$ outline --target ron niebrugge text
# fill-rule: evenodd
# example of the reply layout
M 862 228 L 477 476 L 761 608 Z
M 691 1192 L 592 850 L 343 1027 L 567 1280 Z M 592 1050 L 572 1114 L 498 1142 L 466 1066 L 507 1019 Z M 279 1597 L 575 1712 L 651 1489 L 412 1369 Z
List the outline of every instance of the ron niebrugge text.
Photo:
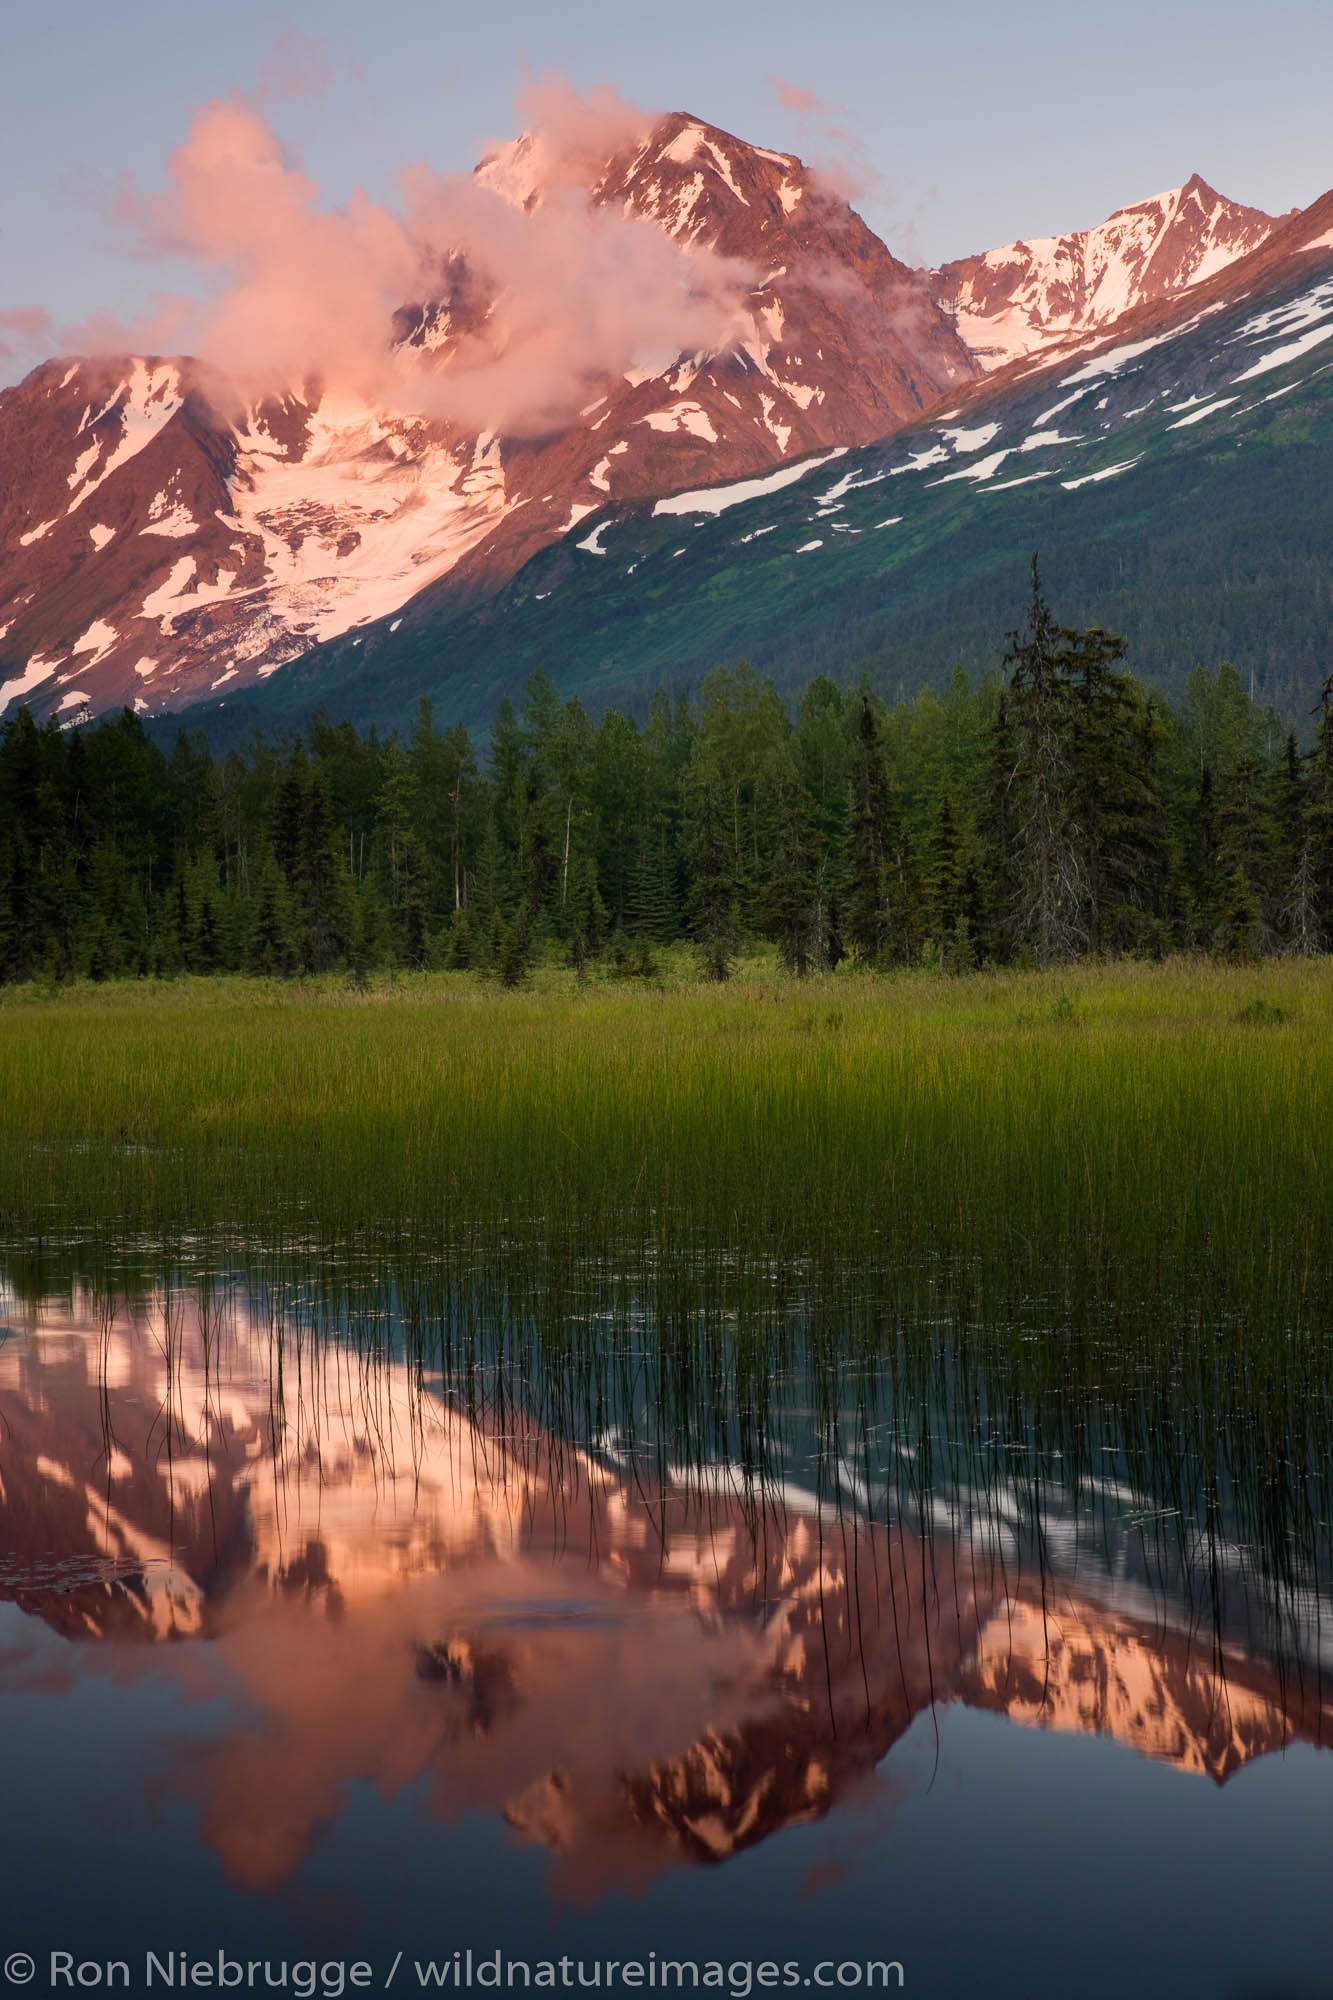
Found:
M 223 1950 L 195 1955 L 181 1950 L 148 1951 L 133 1972 L 130 1960 L 76 1959 L 72 1952 L 51 1951 L 46 1968 L 50 1991 L 143 1987 L 161 1990 L 286 1991 L 301 2000 L 337 2000 L 350 1991 L 387 1992 L 398 1980 L 405 1989 L 434 1990 L 488 1988 L 704 1990 L 746 2000 L 757 1990 L 804 1988 L 902 1990 L 905 1984 L 902 1963 L 888 1958 L 778 1962 L 770 1959 L 695 1960 L 660 1957 L 654 1950 L 643 1959 L 513 1959 L 498 1950 L 486 1955 L 460 1950 L 442 1958 L 408 1959 L 400 1949 L 390 1965 L 379 1967 L 366 1960 L 238 1958 Z M 38 1973 L 39 1963 L 26 1953 L 13 1953 L 4 1969 L 11 1985 L 28 1985 Z

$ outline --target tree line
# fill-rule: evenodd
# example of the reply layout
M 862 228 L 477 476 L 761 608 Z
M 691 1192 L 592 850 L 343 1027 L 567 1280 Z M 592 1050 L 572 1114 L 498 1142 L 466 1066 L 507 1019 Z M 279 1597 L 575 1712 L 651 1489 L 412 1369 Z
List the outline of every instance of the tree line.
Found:
M 358 978 L 387 967 L 472 967 L 514 985 L 540 956 L 651 977 L 660 948 L 688 939 L 708 977 L 725 979 L 740 952 L 767 940 L 794 975 L 830 971 L 846 958 L 870 968 L 925 965 L 947 970 L 1195 950 L 1239 960 L 1333 949 L 1333 677 L 1325 685 L 1309 748 L 1249 696 L 1233 668 L 1194 672 L 1174 706 L 1134 678 L 1115 634 L 1058 624 L 1043 596 L 1035 560 L 1028 613 L 993 673 L 889 709 L 866 685 L 844 689 L 822 674 L 808 683 L 794 712 L 745 664 L 708 674 L 693 698 L 657 694 L 643 721 L 610 708 L 596 721 L 536 672 L 519 707 L 501 702 L 484 760 L 463 727 L 441 728 L 424 700 L 406 732 L 383 736 L 317 715 L 302 732 L 213 756 L 201 735 L 184 733 L 164 752 L 130 710 L 62 727 L 19 710 L 0 729 L 0 981 L 244 972 L 291 977 L 343 968 Z

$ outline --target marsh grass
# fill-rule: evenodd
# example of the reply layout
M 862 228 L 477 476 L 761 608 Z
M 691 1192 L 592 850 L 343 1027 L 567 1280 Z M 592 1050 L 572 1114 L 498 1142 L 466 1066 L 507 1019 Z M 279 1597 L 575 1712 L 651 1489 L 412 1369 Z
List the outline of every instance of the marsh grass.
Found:
M 1128 1506 L 1136 1567 L 1218 1634 L 1260 1609 L 1266 1647 L 1300 1667 L 1328 1590 L 1333 1534 L 1332 962 L 1234 969 L 1191 963 L 1025 975 L 792 982 L 756 962 L 722 990 L 694 984 L 682 957 L 652 986 L 587 983 L 549 971 L 513 994 L 459 974 L 398 980 L 364 990 L 226 980 L 6 993 L 0 1005 L 0 1269 L 17 1299 L 37 1302 L 91 1282 L 103 1310 L 172 1288 L 244 1300 L 271 1339 L 275 1381 L 314 1381 L 335 1344 L 353 1348 L 367 1377 L 394 1354 L 494 1435 L 560 1454 L 615 1452 L 646 1485 L 739 1490 L 759 1526 L 793 1479 L 847 1518 L 1019 1520 L 1034 1561 L 1059 1518 L 1122 1553 Z
M 591 1501 L 596 1465 L 607 1465 L 660 1515 L 660 1534 L 739 1509 L 757 1545 L 814 1508 L 833 1534 L 855 1537 L 862 1522 L 906 1526 L 929 1546 L 929 1576 L 1003 1549 L 1013 1590 L 1054 1568 L 1096 1590 L 1147 1593 L 1164 1623 L 1196 1634 L 1201 1662 L 1231 1643 L 1318 1688 L 1329 1676 L 1328 1606 L 1333 1585 L 1333 1378 L 1326 1346 L 1293 1335 L 1271 1341 L 1251 1324 L 1105 1316 L 1014 1324 L 957 1307 L 926 1312 L 861 1283 L 836 1300 L 791 1283 L 758 1314 L 697 1297 L 685 1312 L 590 1265 L 562 1294 L 527 1297 L 480 1274 L 459 1286 L 434 1266 L 313 1265 L 302 1251 L 267 1252 L 205 1278 L 143 1267 L 136 1293 L 127 1266 L 95 1292 L 106 1318 L 131 1304 L 167 1362 L 167 1387 L 153 1432 L 164 1469 L 198 1445 L 177 1414 L 200 1400 L 171 1386 L 179 1352 L 162 1334 L 198 1301 L 219 1407 L 227 1400 L 226 1317 L 236 1310 L 268 1368 L 273 1462 L 318 1476 L 325 1433 L 344 1442 L 349 1407 L 360 1450 L 391 1469 L 417 1463 L 442 1405 L 466 1417 L 478 1482 L 530 1474 L 558 1489 L 569 1522 Z M 383 1422 L 404 1364 L 413 1387 L 408 1433 Z M 321 1415 L 330 1379 L 344 1414 L 334 1423 Z
M 369 988 L 224 980 L 8 993 L 0 1007 L 0 1205 L 14 1249 L 77 1239 L 93 1254 L 184 1242 L 305 1245 L 323 1254 L 412 1257 L 569 1287 L 591 1266 L 689 1297 L 699 1283 L 712 1303 L 739 1306 L 750 1289 L 938 1286 L 1040 1308 L 1043 1298 L 1132 1310 L 1168 1293 L 1188 1309 L 1304 1320 L 1330 1292 L 1333 961 L 1233 970 L 1196 962 L 1027 974 L 790 982 L 759 961 L 722 989 L 695 985 L 677 956 L 658 986 L 588 984 L 549 970 L 530 989 L 508 994 L 465 975 L 419 976 Z

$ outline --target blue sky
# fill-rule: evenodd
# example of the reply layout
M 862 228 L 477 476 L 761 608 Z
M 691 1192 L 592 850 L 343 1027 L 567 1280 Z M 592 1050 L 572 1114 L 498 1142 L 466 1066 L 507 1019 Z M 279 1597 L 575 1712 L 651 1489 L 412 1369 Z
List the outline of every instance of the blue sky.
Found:
M 1264 10 L 1233 4 L 1120 4 L 902 5 L 899 0 L 778 0 L 759 8 L 715 0 L 568 0 L 556 5 L 506 0 L 337 0 L 201 5 L 138 0 L 133 9 L 73 1 L 7 13 L 0 95 L 0 309 L 40 304 L 65 321 L 103 310 L 127 316 L 188 273 L 132 260 L 107 216 L 120 174 L 152 190 L 200 102 L 253 88 L 281 32 L 318 39 L 329 74 L 327 90 L 272 102 L 269 115 L 331 204 L 360 187 L 390 200 L 397 169 L 420 158 L 441 170 L 471 166 L 488 140 L 514 130 L 513 94 L 524 70 L 562 69 L 580 88 L 607 81 L 642 106 L 689 110 L 758 142 L 817 158 L 848 146 L 827 131 L 841 126 L 875 175 L 858 206 L 901 256 L 929 263 L 1008 240 L 1094 224 L 1112 209 L 1200 172 L 1228 195 L 1275 210 L 1308 203 L 1332 183 L 1333 6 L 1326 0 L 1278 0 Z M 837 108 L 803 123 L 778 101 L 775 74 Z

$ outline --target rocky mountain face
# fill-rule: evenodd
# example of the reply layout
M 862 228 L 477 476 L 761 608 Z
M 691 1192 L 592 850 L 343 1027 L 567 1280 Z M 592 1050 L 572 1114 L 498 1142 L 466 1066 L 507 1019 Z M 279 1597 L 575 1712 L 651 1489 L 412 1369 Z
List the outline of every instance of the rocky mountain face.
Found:
M 1232 661 L 1263 698 L 1294 714 L 1310 710 L 1326 673 L 1328 560 L 1333 508 L 1333 192 L 1281 224 L 1253 251 L 1185 291 L 1141 303 L 1105 330 L 1074 335 L 973 380 L 893 435 L 864 448 L 830 447 L 772 472 L 606 507 L 596 521 L 541 552 L 481 607 L 451 611 L 425 592 L 390 631 L 386 623 L 296 661 L 263 689 L 245 721 L 297 721 L 317 701 L 354 720 L 402 721 L 423 692 L 445 713 L 484 730 L 501 696 L 520 697 L 529 673 L 545 665 L 567 697 L 618 703 L 656 685 L 693 686 L 717 661 L 745 657 L 790 695 L 818 669 L 848 680 L 867 672 L 892 700 L 944 680 L 956 662 L 975 673 L 995 665 L 1021 608 L 1031 551 L 1040 549 L 1048 590 L 1069 621 L 1104 623 L 1126 634 L 1134 669 L 1174 696 L 1194 665 Z
M 955 327 L 983 367 L 994 368 L 1075 335 L 1100 331 L 1143 303 L 1173 296 L 1217 273 L 1264 242 L 1276 226 L 1275 217 L 1226 199 L 1195 174 L 1182 186 L 1119 210 L 1093 230 L 1018 242 L 946 264 L 929 274 L 932 297 L 954 315 Z
M 144 711 L 176 708 L 249 685 L 316 644 L 384 617 L 444 578 L 455 601 L 488 593 L 606 502 L 659 496 L 694 484 L 764 471 L 816 449 L 867 442 L 889 432 L 980 372 L 948 314 L 856 215 L 793 156 L 771 153 L 678 113 L 586 174 L 589 203 L 650 222 L 684 248 L 732 259 L 748 283 L 731 343 L 593 382 L 579 417 L 551 436 L 517 439 L 372 407 L 305 383 L 256 403 L 218 373 L 184 357 L 121 357 L 47 362 L 0 396 L 0 712 L 19 699 L 48 714 L 127 704 Z M 489 304 L 454 259 L 434 300 L 402 307 L 392 335 L 441 370 Z M 540 149 L 530 134 L 482 164 L 482 183 L 525 209 L 547 199 Z
M 323 698 L 362 721 L 398 713 L 398 685 L 428 680 L 410 661 L 448 629 L 469 652 L 469 721 L 483 721 L 498 693 L 487 644 L 554 627 L 562 658 L 569 639 L 540 559 L 558 551 L 557 582 L 601 554 L 617 512 L 718 486 L 740 499 L 783 491 L 818 457 L 917 433 L 928 412 L 1009 406 L 1021 422 L 1038 373 L 1058 374 L 1122 326 L 1161 345 L 1200 300 L 1212 314 L 1248 288 L 1271 291 L 1290 262 L 1318 263 L 1320 207 L 1279 220 L 1222 198 L 1200 180 L 1118 212 L 1095 230 L 1015 245 L 914 274 L 797 158 L 753 146 L 679 113 L 616 151 L 555 173 L 540 134 L 526 134 L 478 167 L 479 183 L 524 211 L 572 198 L 660 230 L 683 250 L 722 259 L 742 280 L 731 339 L 717 351 L 662 356 L 613 376 L 591 374 L 578 416 L 541 436 L 509 436 L 380 407 L 307 381 L 258 400 L 192 359 L 130 356 L 47 362 L 0 396 L 0 714 L 20 701 L 57 716 L 127 704 L 147 713 L 255 698 L 276 669 L 301 661 L 272 686 L 280 708 Z M 447 256 L 434 297 L 401 306 L 390 336 L 426 370 L 449 370 L 494 308 L 482 274 Z M 1044 457 L 1021 482 L 963 469 L 931 476 L 954 496 L 998 492 L 1048 476 Z M 637 620 L 633 681 L 657 672 L 652 634 Z M 705 636 L 711 649 L 752 645 L 741 605 L 736 629 Z M 926 450 L 965 455 L 945 420 Z M 637 562 L 615 584 L 632 611 Z M 1049 448 L 1074 446 L 1067 419 L 1050 433 Z M 1062 535 L 1065 517 L 1039 528 L 1043 547 Z M 1180 360 L 1181 397 L 1198 389 Z M 1040 423 L 1021 448 L 1042 449 Z

